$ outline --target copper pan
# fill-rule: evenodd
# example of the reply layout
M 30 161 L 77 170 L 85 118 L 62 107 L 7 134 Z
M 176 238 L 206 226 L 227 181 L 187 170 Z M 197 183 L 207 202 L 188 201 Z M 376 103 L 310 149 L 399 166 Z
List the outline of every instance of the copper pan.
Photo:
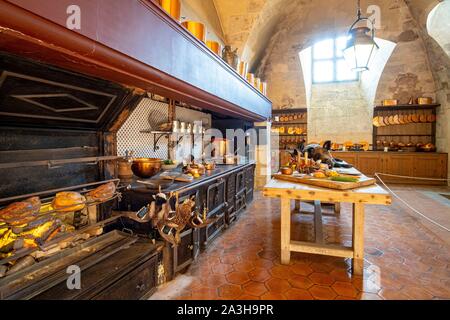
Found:
M 380 127 L 379 118 L 378 116 L 377 116 L 373 118 L 373 126 L 378 127 Z
M 395 124 L 394 120 L 394 116 L 392 114 L 390 117 L 389 115 L 388 121 L 389 125 L 394 125 Z
M 394 123 L 395 125 L 399 125 L 400 123 L 399 119 L 399 115 L 397 114 L 395 115 L 394 116 Z

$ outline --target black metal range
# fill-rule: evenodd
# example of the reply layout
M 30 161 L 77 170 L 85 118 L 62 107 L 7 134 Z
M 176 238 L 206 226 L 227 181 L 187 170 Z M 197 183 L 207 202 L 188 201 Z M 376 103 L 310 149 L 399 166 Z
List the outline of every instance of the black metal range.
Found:
M 105 182 L 117 177 L 117 132 L 144 96 L 143 92 L 103 80 L 86 76 L 5 53 L 0 53 L 0 121 L 0 174 L 3 179 L 0 185 L 0 196 L 4 201 L 0 206 L 4 206 L 26 195 L 40 195 L 44 192 L 60 190 L 81 191 L 76 187 Z M 119 189 L 123 195 L 121 203 L 112 202 L 98 206 L 95 214 L 97 223 L 113 220 L 103 226 L 79 247 L 76 239 L 67 247 L 59 247 L 59 242 L 52 246 L 57 252 L 44 252 L 50 258 L 35 258 L 35 263 L 16 274 L 7 275 L 0 280 L 0 299 L 104 299 L 109 298 L 132 299 L 147 297 L 157 285 L 156 277 L 158 266 L 164 264 L 167 281 L 174 274 L 187 267 L 205 247 L 227 227 L 237 219 L 253 196 L 254 163 L 233 166 L 221 165 L 201 178 L 191 183 L 175 183 L 163 192 L 179 191 L 179 202 L 194 195 L 200 212 L 206 209 L 209 217 L 217 217 L 216 223 L 202 229 L 186 229 L 182 234 L 181 245 L 175 248 L 159 243 L 155 246 L 151 241 L 151 225 L 137 222 L 124 216 L 111 216 L 116 211 L 137 211 L 149 202 L 149 198 L 155 192 L 133 183 L 130 190 Z M 85 291 L 66 291 L 67 267 L 73 264 L 79 265 L 83 272 Z M 25 281 L 31 273 L 50 269 L 29 283 Z M 92 255 L 78 256 L 87 246 L 93 247 Z M 167 268 L 164 261 L 168 259 L 173 264 Z M 86 230 L 76 230 L 82 234 L 86 234 Z M 14 277 L 17 286 L 12 286 Z M 11 261 L 19 257 L 11 256 Z
M 218 165 L 215 170 L 209 172 L 190 183 L 177 182 L 162 191 L 163 193 L 178 192 L 180 203 L 189 197 L 195 196 L 198 212 L 206 210 L 208 218 L 217 218 L 216 222 L 202 229 L 186 229 L 181 236 L 181 244 L 173 250 L 173 272 L 176 273 L 182 270 L 195 260 L 201 249 L 205 249 L 222 231 L 238 219 L 253 198 L 253 188 L 255 164 L 251 162 L 243 165 Z M 159 191 L 152 190 L 134 181 L 123 191 L 119 209 L 123 211 L 129 211 L 134 212 L 149 204 L 153 195 Z

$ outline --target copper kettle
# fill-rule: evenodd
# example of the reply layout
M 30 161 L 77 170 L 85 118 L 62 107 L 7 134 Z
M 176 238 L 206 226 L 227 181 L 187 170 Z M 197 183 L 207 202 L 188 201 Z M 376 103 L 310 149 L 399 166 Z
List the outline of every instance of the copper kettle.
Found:
M 238 70 L 239 64 L 240 59 L 237 53 L 238 49 L 232 50 L 232 47 L 228 45 L 224 47 L 224 48 L 222 51 L 222 59 L 230 65 L 233 69 Z

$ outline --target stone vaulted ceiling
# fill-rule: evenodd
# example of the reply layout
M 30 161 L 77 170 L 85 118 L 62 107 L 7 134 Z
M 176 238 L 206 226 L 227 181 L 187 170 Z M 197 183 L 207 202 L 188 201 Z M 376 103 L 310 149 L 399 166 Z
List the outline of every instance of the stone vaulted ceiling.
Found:
M 264 63 L 264 58 L 270 54 L 271 47 L 279 36 L 286 32 L 286 29 L 295 29 L 295 24 L 301 24 L 306 21 L 320 25 L 325 20 L 335 20 L 339 28 L 342 21 L 348 21 L 349 25 L 355 17 L 356 0 L 330 0 L 324 1 L 308 0 L 212 0 L 215 6 L 219 17 L 226 42 L 238 50 L 241 57 L 250 63 L 250 67 L 254 71 Z M 386 12 L 391 9 L 406 3 L 412 14 L 417 17 L 419 23 L 426 24 L 426 14 L 441 0 L 384 0 L 379 1 L 362 0 L 363 9 L 373 3 L 381 6 L 382 11 Z

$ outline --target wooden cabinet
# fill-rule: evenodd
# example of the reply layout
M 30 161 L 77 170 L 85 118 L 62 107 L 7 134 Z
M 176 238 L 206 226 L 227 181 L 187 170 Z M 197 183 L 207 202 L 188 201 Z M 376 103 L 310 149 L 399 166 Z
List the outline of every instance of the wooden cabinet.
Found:
M 366 153 L 368 154 L 361 154 L 357 156 L 358 160 L 356 160 L 356 156 L 355 154 L 355 158 L 353 163 L 358 163 L 357 167 L 360 171 L 366 173 L 364 174 L 372 176 L 377 172 L 384 172 L 384 159 L 376 154 Z
M 448 154 L 442 153 L 412 153 L 390 152 L 333 152 L 334 157 L 345 161 L 353 165 L 366 175 L 372 176 L 376 173 L 383 173 L 401 176 L 427 178 L 440 179 L 446 179 L 448 172 Z M 420 184 L 431 185 L 447 185 L 445 180 L 440 181 L 420 180 L 400 178 L 396 177 L 382 176 L 383 180 L 390 183 Z
M 413 163 L 414 158 L 410 155 L 392 154 L 382 154 L 380 157 L 383 164 L 382 169 L 376 172 L 384 173 L 401 176 L 407 176 L 411 177 L 414 176 Z M 382 176 L 383 181 L 389 182 L 404 183 L 410 183 L 413 182 L 409 179 L 405 179 L 394 177 Z
M 413 169 L 414 175 L 418 177 L 433 178 L 440 178 L 445 179 L 447 176 L 447 161 L 442 157 L 429 156 L 423 155 L 425 156 L 414 158 L 413 161 Z

